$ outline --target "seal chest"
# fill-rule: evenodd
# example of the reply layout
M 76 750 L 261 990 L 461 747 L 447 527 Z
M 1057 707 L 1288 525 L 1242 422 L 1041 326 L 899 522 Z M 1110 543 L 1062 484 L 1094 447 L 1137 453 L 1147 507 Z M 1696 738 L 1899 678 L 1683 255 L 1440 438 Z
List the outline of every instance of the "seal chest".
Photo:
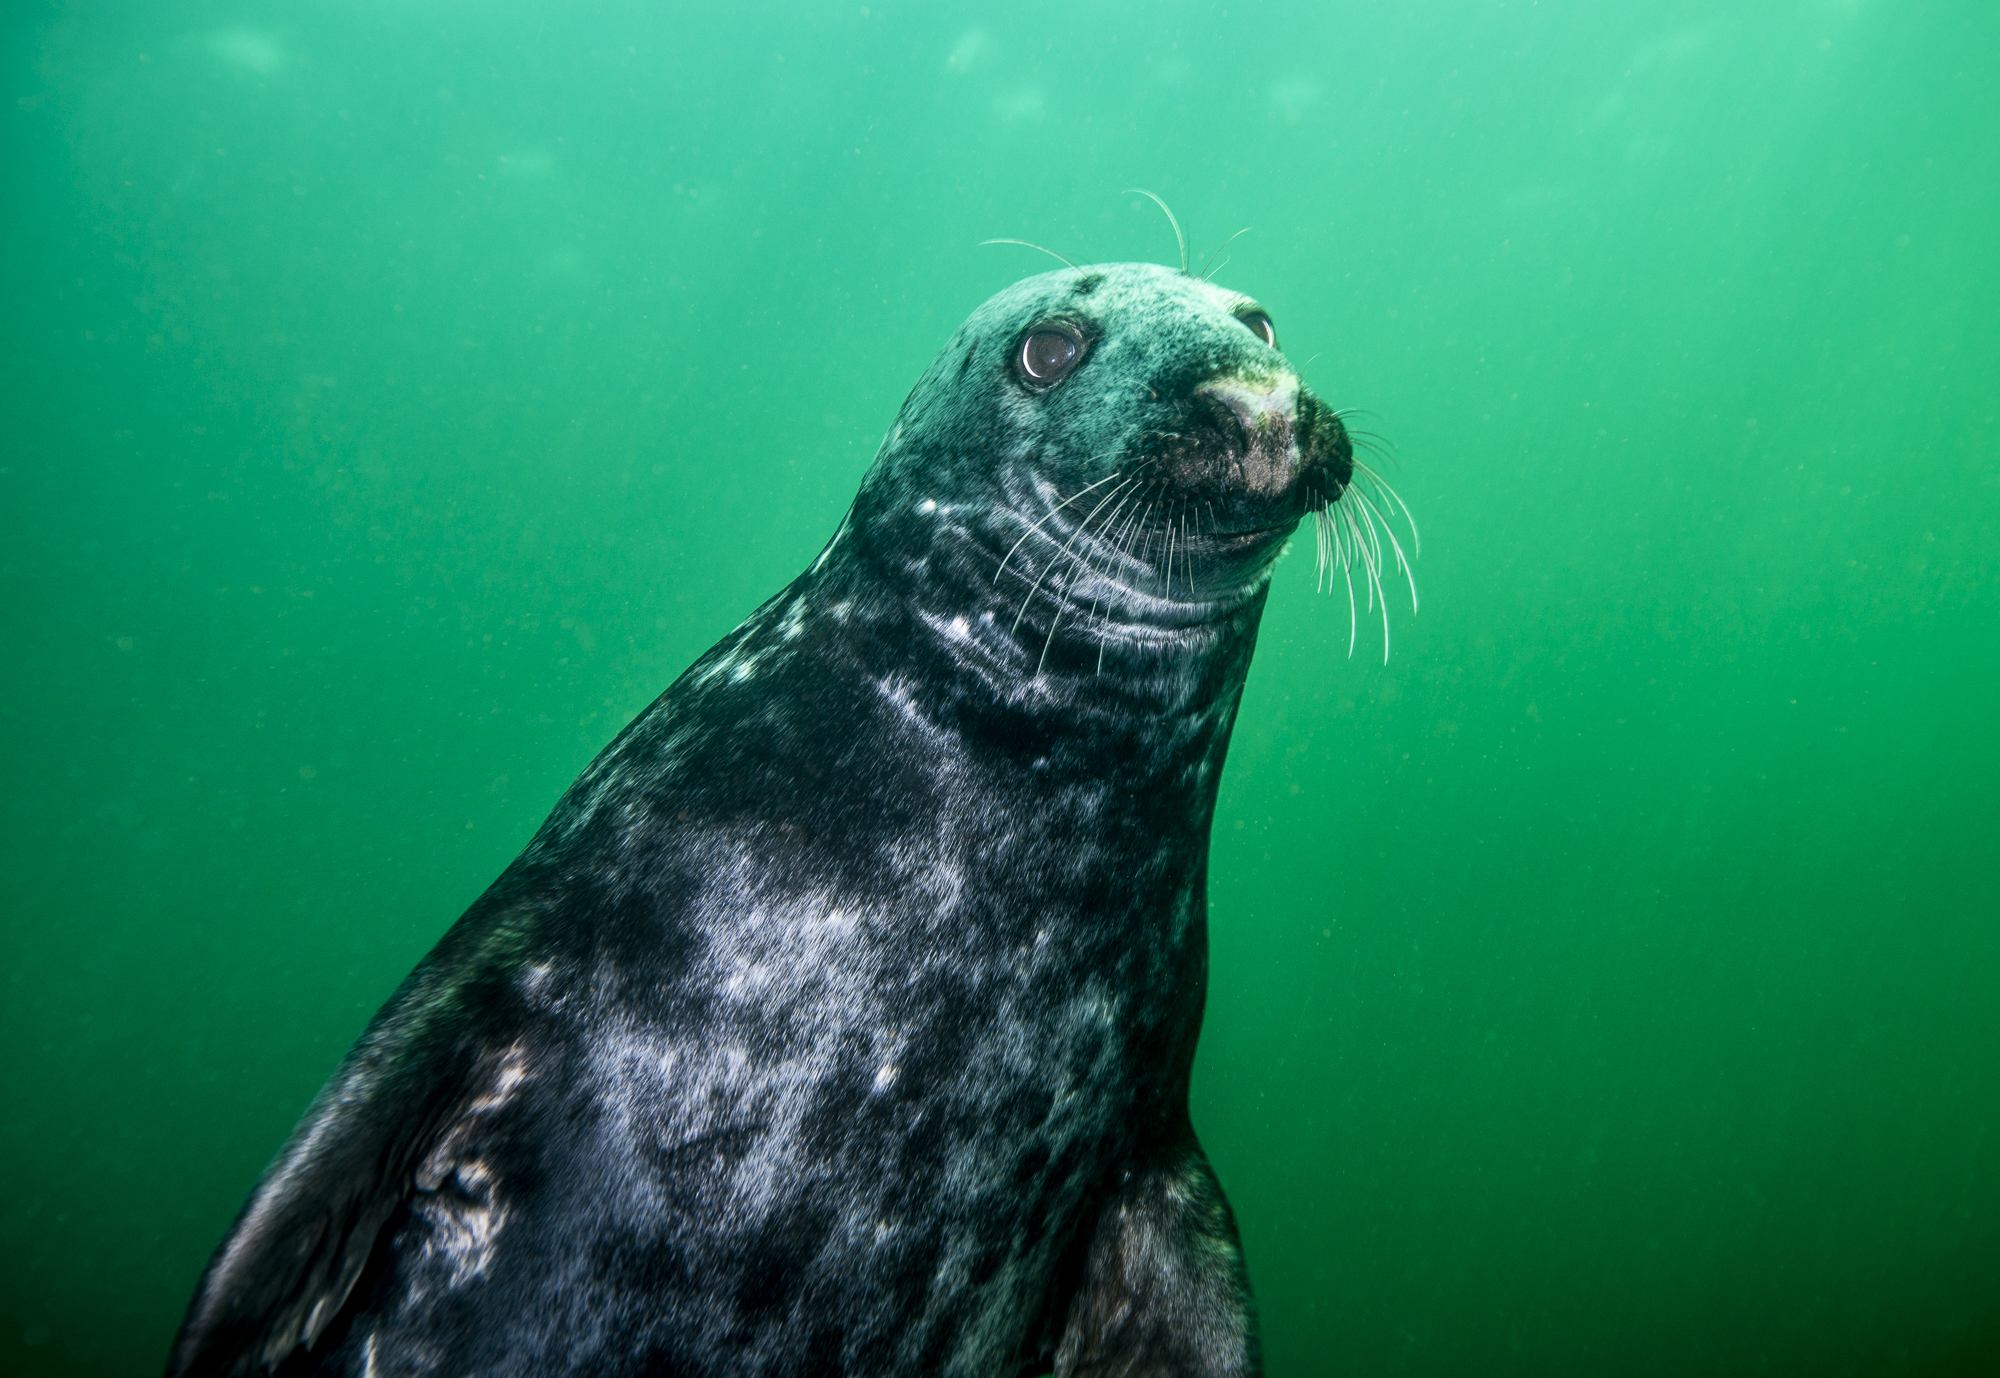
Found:
M 589 766 L 524 850 L 385 1004 L 264 1176 L 203 1277 L 170 1360 L 169 1374 L 971 1374 L 1256 1372 L 1256 1327 L 1233 1220 L 1187 1118 L 1187 1092 L 1206 979 L 1205 870 L 1215 792 L 1274 561 L 1301 517 L 1339 503 L 1355 471 L 1346 431 L 1298 381 L 1256 304 L 1187 275 L 1148 265 L 1105 265 L 1032 277 L 989 300 L 952 336 L 910 396 L 837 533 L 813 566 L 696 663 Z

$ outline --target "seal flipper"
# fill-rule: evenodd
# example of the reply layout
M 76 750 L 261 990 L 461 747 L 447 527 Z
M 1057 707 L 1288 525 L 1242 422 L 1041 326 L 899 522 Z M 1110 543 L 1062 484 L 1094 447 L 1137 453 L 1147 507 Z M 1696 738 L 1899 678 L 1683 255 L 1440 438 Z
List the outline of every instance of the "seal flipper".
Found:
M 1056 1357 L 1053 1378 L 1253 1378 L 1262 1371 L 1256 1320 L 1234 1219 L 1207 1159 L 1191 1134 L 1184 1142 L 1121 1184 L 1100 1213 Z
M 274 1371 L 299 1349 L 308 1349 L 333 1325 L 432 1166 L 520 1078 L 519 1049 L 489 1046 L 495 990 L 516 960 L 531 917 L 521 912 L 480 915 L 477 906 L 399 988 L 330 1079 L 262 1178 L 204 1272 L 168 1360 L 167 1378 L 231 1378 Z

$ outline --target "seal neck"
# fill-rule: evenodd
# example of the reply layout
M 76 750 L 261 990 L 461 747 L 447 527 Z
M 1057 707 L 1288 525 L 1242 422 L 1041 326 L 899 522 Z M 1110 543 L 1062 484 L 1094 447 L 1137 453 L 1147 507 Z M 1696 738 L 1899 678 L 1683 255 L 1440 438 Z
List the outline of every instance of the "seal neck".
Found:
M 868 672 L 884 675 L 917 668 L 924 683 L 951 686 L 950 695 L 963 705 L 1147 736 L 1156 735 L 1163 719 L 1218 722 L 1224 734 L 1248 671 L 1269 585 L 1260 579 L 1230 602 L 1185 606 L 1186 620 L 1129 622 L 1068 594 L 1071 581 L 996 578 L 996 558 L 968 527 L 932 513 L 883 511 L 863 494 L 832 544 L 807 574 L 815 600 L 858 609 L 875 630 Z

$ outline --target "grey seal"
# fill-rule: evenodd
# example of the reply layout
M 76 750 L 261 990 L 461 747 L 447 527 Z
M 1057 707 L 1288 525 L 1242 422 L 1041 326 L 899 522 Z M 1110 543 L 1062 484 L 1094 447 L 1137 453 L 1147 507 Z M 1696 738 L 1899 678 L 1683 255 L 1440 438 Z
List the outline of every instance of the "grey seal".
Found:
M 386 1002 L 264 1175 L 203 1276 L 169 1360 L 170 1375 L 318 1374 L 997 1375 L 1250 1375 L 1260 1368 L 1252 1297 L 1231 1212 L 1190 1123 L 1186 1098 L 1206 991 L 1206 862 L 1215 795 L 1275 560 L 1304 516 L 1354 554 L 1353 447 L 1340 418 L 1301 384 L 1257 303 L 1180 271 L 1120 263 L 1048 272 L 999 292 L 952 336 L 908 397 L 836 534 L 811 566 L 697 661 L 587 767 L 522 852 Z

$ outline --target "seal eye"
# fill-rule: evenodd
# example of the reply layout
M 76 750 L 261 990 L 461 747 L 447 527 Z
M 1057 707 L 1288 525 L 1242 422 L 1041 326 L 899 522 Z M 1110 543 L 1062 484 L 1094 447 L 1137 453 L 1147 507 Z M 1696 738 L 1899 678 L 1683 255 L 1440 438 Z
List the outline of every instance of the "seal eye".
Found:
M 1071 328 L 1052 324 L 1032 330 L 1023 340 L 1018 358 L 1019 369 L 1028 379 L 1041 386 L 1052 386 L 1068 375 L 1080 361 L 1084 352 L 1084 345 L 1080 336 Z
M 1274 349 L 1278 348 L 1274 325 L 1269 316 L 1261 311 L 1252 310 L 1243 313 L 1237 318 L 1254 333 L 1260 337 L 1267 346 Z

